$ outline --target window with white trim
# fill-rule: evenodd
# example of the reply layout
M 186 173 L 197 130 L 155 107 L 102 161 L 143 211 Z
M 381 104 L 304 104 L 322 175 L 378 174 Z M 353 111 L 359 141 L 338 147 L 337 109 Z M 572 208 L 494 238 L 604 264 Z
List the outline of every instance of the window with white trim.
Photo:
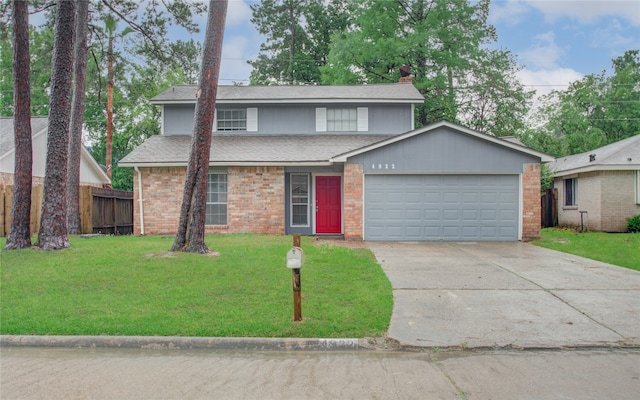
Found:
M 291 226 L 309 226 L 309 204 L 310 206 L 309 189 L 310 183 L 308 174 L 291 174 L 290 190 L 291 206 Z
M 577 178 L 564 179 L 564 206 L 577 206 L 577 190 L 578 186 L 577 182 Z
M 327 108 L 327 131 L 332 132 L 348 131 L 353 132 L 357 131 L 358 126 L 357 109 L 355 108 Z
M 209 173 L 208 178 L 208 185 L 206 211 L 206 225 L 227 225 L 227 173 Z
M 217 120 L 217 126 L 216 124 L 217 131 L 247 131 L 247 114 L 246 109 L 219 109 L 216 114 Z
M 318 107 L 316 110 L 316 132 L 369 132 L 369 115 L 367 107 L 347 108 L 330 108 Z

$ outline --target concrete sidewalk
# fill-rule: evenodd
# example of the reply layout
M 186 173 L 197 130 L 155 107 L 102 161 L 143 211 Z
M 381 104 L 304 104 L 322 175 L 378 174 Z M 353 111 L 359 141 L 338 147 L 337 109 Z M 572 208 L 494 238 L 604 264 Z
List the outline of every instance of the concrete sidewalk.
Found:
M 640 272 L 518 242 L 480 243 L 397 243 L 369 242 L 369 246 L 382 266 L 393 286 L 394 306 L 389 335 L 403 346 L 479 348 L 581 348 L 617 346 L 640 346 Z

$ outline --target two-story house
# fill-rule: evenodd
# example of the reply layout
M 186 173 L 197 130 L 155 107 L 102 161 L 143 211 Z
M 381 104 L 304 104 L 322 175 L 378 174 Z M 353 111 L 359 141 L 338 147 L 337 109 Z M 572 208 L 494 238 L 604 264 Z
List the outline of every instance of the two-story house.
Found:
M 262 233 L 269 234 L 342 235 L 346 238 L 372 240 L 517 240 L 538 237 L 540 227 L 539 164 L 551 158 L 525 147 L 446 122 L 414 129 L 414 109 L 425 100 L 411 83 L 349 86 L 219 86 L 211 148 L 206 223 L 208 233 Z M 162 108 L 162 134 L 148 139 L 120 162 L 120 166 L 134 167 L 135 231 L 141 234 L 174 234 L 177 228 L 194 118 L 196 86 L 175 86 L 150 100 Z

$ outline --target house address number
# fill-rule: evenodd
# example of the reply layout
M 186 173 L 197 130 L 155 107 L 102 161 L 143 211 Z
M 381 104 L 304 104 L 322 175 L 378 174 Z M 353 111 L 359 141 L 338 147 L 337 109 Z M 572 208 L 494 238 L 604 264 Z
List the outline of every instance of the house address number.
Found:
M 394 163 L 390 164 L 383 164 L 379 163 L 377 164 L 373 163 L 371 168 L 374 170 L 395 170 L 396 165 Z

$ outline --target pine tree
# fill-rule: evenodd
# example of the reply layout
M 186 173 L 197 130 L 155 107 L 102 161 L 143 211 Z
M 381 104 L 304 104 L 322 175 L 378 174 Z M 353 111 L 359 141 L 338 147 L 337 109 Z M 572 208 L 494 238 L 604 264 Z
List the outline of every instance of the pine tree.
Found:
M 210 0 L 209 12 L 205 36 L 203 56 L 197 95 L 194 126 L 190 157 L 188 165 L 178 229 L 171 251 L 184 251 L 198 253 L 205 253 L 209 250 L 204 241 L 206 212 L 206 200 L 208 184 L 208 176 L 212 131 L 214 119 L 224 31 L 228 0 Z
M 10 231 L 4 249 L 8 250 L 26 248 L 31 246 L 30 228 L 30 218 L 32 183 L 32 134 L 30 110 L 31 106 L 30 95 L 30 63 L 29 40 L 28 2 L 19 0 L 14 0 L 13 25 L 13 49 L 14 99 L 14 124 L 15 158 L 13 203 L 11 214 Z
M 44 250 L 56 250 L 69 247 L 66 222 L 66 192 L 71 102 L 72 76 L 74 61 L 74 50 L 76 1 L 60 1 L 57 7 L 55 26 L 55 34 L 53 58 L 52 84 L 47 145 L 47 155 L 43 196 L 41 222 L 36 245 Z
M 80 178 L 80 169 L 82 138 L 85 104 L 87 59 L 88 51 L 88 34 L 89 0 L 79 0 L 78 5 L 76 23 L 76 45 L 74 63 L 74 85 L 68 160 L 67 181 L 67 228 L 69 234 L 82 234 L 80 214 L 79 196 Z

